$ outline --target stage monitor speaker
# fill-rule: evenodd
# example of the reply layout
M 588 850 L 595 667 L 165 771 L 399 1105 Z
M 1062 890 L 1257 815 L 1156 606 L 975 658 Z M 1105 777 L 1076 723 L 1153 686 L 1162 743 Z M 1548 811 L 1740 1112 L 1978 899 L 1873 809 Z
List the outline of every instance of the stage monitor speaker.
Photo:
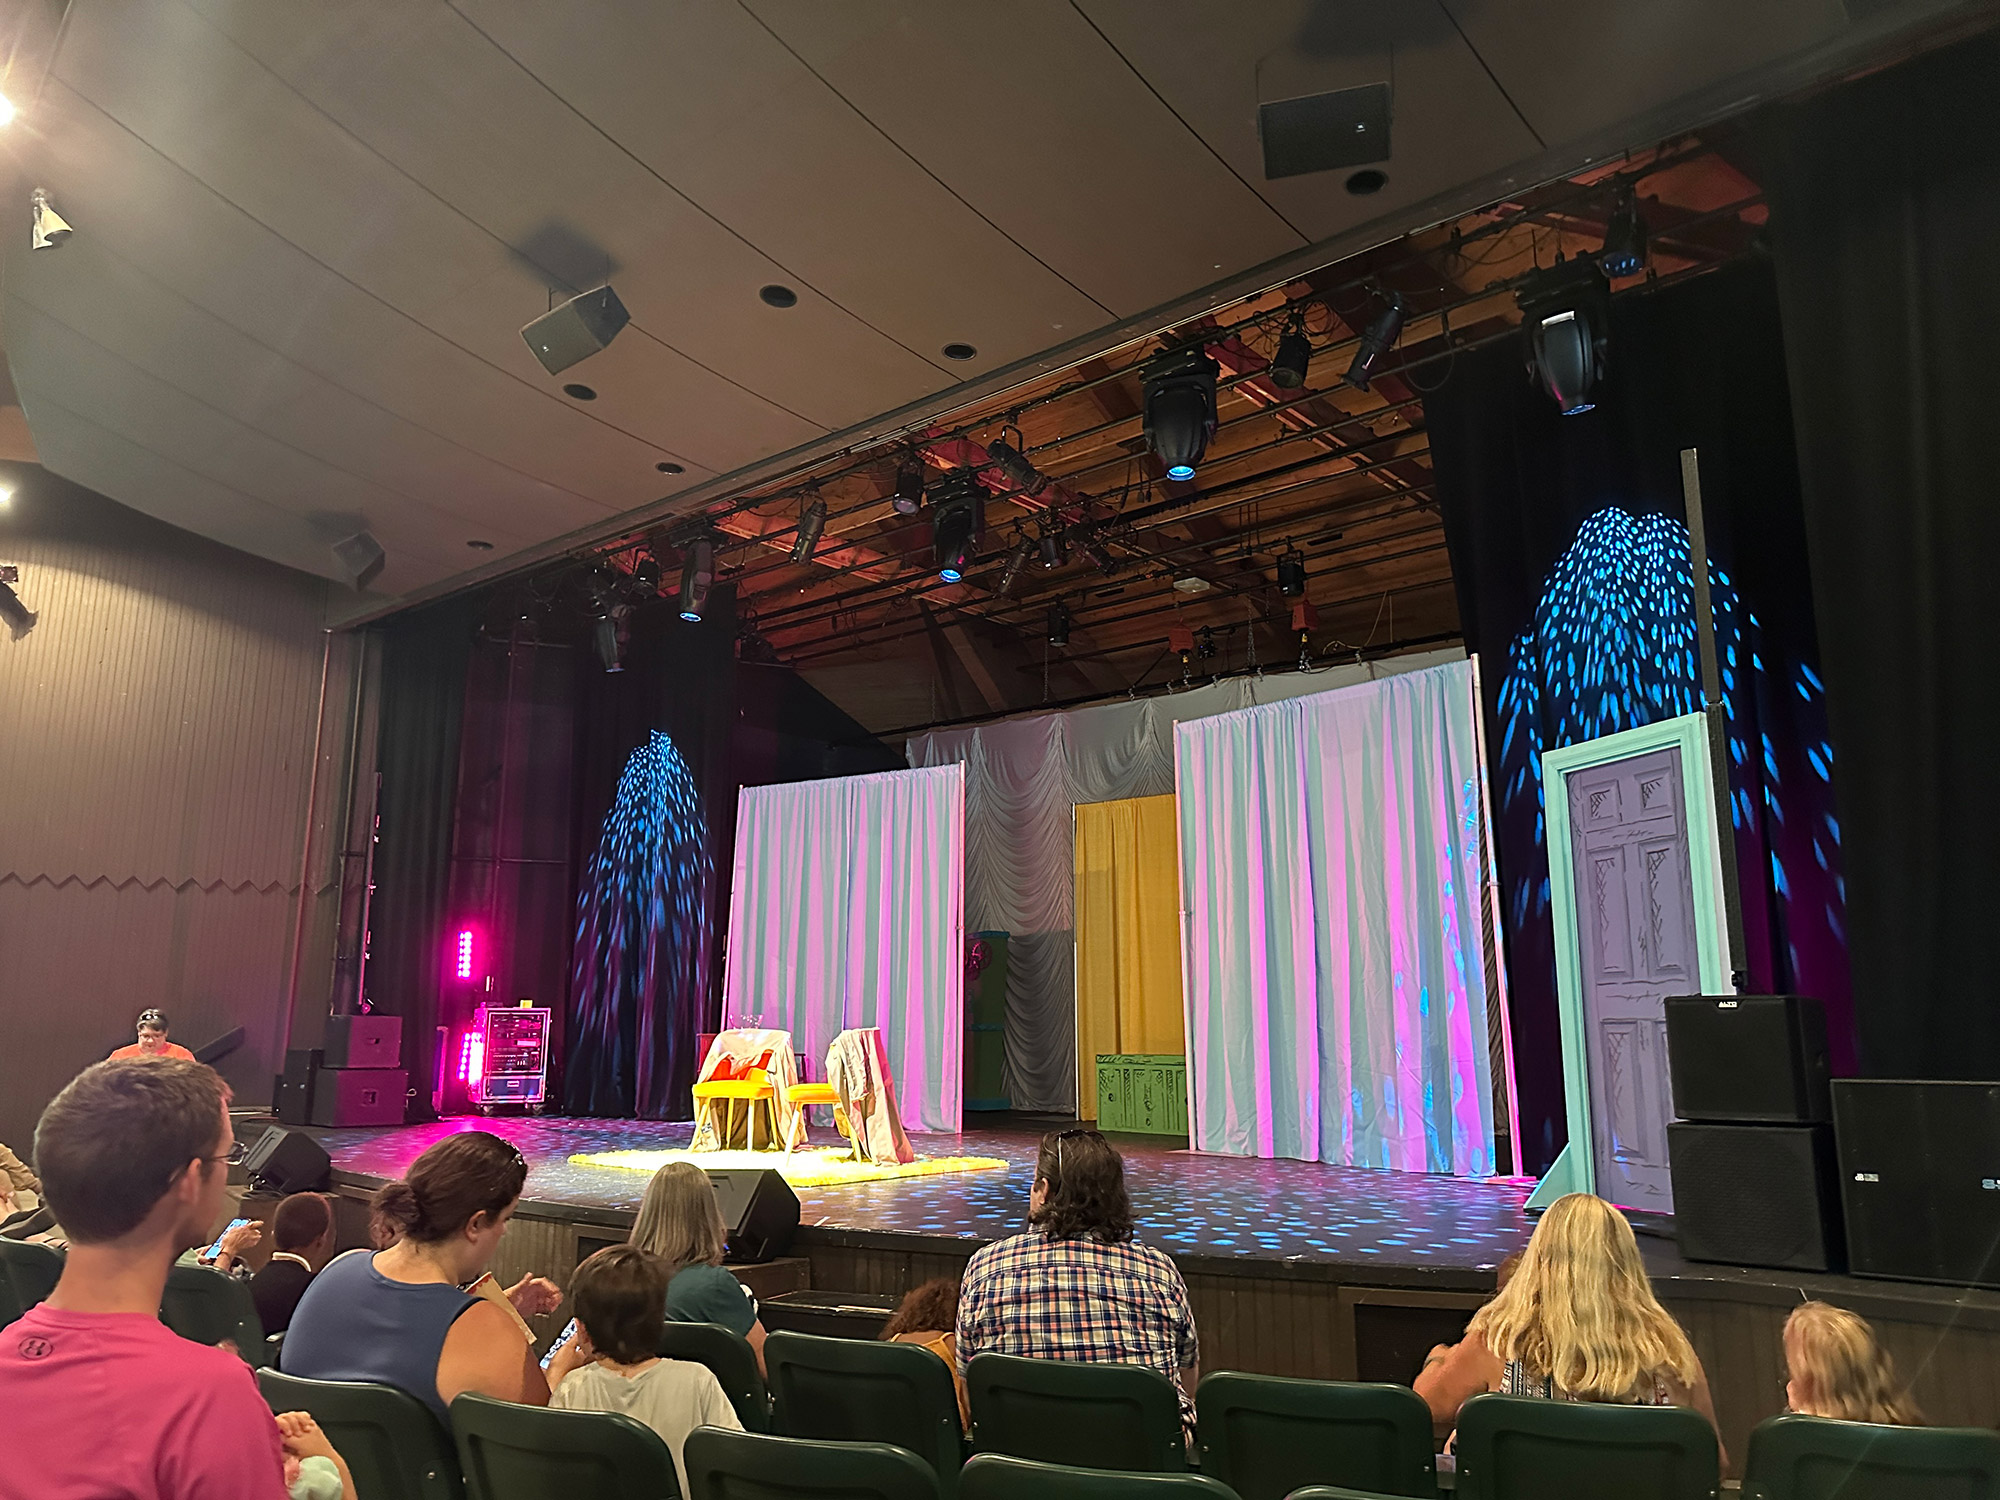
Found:
M 629 313 L 611 287 L 607 285 L 575 296 L 522 328 L 522 336 L 548 373 L 555 375 L 606 347 L 629 320 Z
M 800 1203 L 794 1191 L 776 1170 L 762 1168 L 710 1169 L 707 1174 L 717 1196 L 727 1234 L 725 1259 L 737 1263 L 759 1263 L 788 1253 L 800 1220 Z
M 279 1195 L 316 1190 L 325 1186 L 330 1172 L 330 1157 L 318 1142 L 304 1132 L 273 1125 L 251 1146 L 244 1160 L 245 1171 L 256 1185 Z
M 339 1069 L 324 1067 L 317 1073 L 312 1091 L 311 1123 L 318 1126 L 339 1127 L 404 1124 L 407 1111 L 408 1073 L 400 1069 Z
M 292 1125 L 309 1124 L 313 1083 L 323 1061 L 323 1052 L 319 1049 L 291 1049 L 285 1053 L 285 1071 L 277 1077 L 272 1112 L 281 1123 Z
M 1819 1000 L 1799 995 L 1671 996 L 1664 1004 L 1674 1114 L 1682 1120 L 1820 1123 L 1830 1120 L 1828 1059 L 1824 1013 Z
M 1832 1097 L 1850 1266 L 1856 1275 L 1970 1286 L 2000 1287 L 2000 1083 L 1842 1079 L 1833 1082 Z
M 1674 1122 L 1667 1126 L 1676 1233 L 1682 1254 L 1687 1260 L 1795 1270 L 1835 1271 L 1840 1267 L 1839 1199 L 1831 1128 L 1825 1125 L 1798 1125 Z
M 327 1021 L 323 1065 L 333 1068 L 354 1068 L 393 1069 L 401 1066 L 402 1018 L 396 1015 L 331 1015 Z

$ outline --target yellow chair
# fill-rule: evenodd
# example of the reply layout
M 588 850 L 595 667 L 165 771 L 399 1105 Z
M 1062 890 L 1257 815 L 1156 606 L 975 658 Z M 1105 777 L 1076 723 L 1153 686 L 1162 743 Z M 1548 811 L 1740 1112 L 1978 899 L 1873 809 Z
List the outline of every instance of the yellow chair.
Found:
M 765 1068 L 751 1067 L 740 1079 L 724 1079 L 694 1084 L 692 1093 L 699 1110 L 705 1117 L 719 1100 L 725 1105 L 725 1127 L 717 1132 L 717 1140 L 725 1150 L 734 1139 L 735 1113 L 739 1101 L 746 1107 L 745 1140 L 749 1150 L 763 1149 L 756 1144 L 755 1129 L 760 1103 L 767 1127 L 766 1142 L 777 1136 L 776 1091 Z
M 801 1082 L 787 1087 L 786 1094 L 787 1101 L 799 1109 L 818 1105 L 833 1106 L 836 1125 L 842 1137 L 852 1142 L 852 1133 L 840 1103 L 838 1092 L 830 1083 Z

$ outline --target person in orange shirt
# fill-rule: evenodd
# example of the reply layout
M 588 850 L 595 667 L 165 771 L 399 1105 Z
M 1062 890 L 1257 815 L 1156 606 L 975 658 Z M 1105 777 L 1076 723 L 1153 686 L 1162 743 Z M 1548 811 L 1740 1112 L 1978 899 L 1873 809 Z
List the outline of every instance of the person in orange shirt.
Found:
M 176 1058 L 193 1062 L 194 1056 L 190 1050 L 169 1040 L 169 1023 L 166 1014 L 158 1008 L 148 1008 L 139 1014 L 136 1024 L 136 1040 L 133 1044 L 117 1049 L 110 1054 L 111 1059 L 137 1058 Z

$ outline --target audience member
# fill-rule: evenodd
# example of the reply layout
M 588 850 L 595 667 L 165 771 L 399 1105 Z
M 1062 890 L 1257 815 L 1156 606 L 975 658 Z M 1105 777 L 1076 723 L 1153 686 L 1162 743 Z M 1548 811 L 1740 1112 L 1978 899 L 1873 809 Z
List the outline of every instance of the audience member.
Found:
M 279 1413 L 275 1419 L 285 1447 L 284 1478 L 289 1500 L 356 1500 L 352 1476 L 347 1464 L 308 1412 Z
M 136 1042 L 113 1050 L 108 1060 L 121 1060 L 141 1057 L 150 1058 L 172 1058 L 193 1062 L 194 1056 L 190 1050 L 169 1040 L 170 1025 L 165 1012 L 157 1008 L 148 1008 L 140 1013 L 136 1022 Z
M 1786 1392 L 1790 1411 L 1840 1420 L 1895 1425 L 1924 1425 L 1924 1418 L 1905 1387 L 1898 1381 L 1891 1356 L 1882 1348 L 1868 1322 L 1856 1314 L 1820 1301 L 1806 1301 L 1792 1311 L 1783 1329 L 1783 1347 L 1789 1377 Z
M 331 1204 L 323 1194 L 302 1192 L 289 1195 L 281 1201 L 273 1217 L 273 1253 L 268 1263 L 251 1278 L 251 1292 L 266 1334 L 288 1331 L 295 1308 L 316 1273 L 331 1255 L 335 1231 Z
M 551 1407 L 571 1410 L 612 1412 L 631 1417 L 659 1434 L 673 1456 L 682 1495 L 690 1494 L 682 1449 L 688 1433 L 703 1424 L 741 1431 L 740 1421 L 714 1374 L 703 1364 L 659 1358 L 668 1269 L 658 1258 L 627 1243 L 598 1251 L 578 1266 L 570 1289 L 579 1330 L 557 1354 L 549 1369 Z
M 1416 1392 L 1431 1407 L 1435 1429 L 1441 1435 L 1452 1431 L 1458 1410 L 1471 1396 L 1497 1389 L 1504 1371 L 1483 1340 L 1467 1337 L 1452 1345 L 1434 1346 L 1413 1384 Z M 1520 1264 L 1523 1252 L 1517 1251 L 1505 1257 L 1496 1270 L 1496 1295 L 1505 1289 Z
M 667 1268 L 665 1316 L 668 1321 L 718 1323 L 747 1338 L 762 1368 L 766 1332 L 759 1319 L 757 1304 L 749 1289 L 723 1267 L 727 1230 L 708 1174 L 691 1162 L 663 1164 L 649 1182 L 628 1241 L 662 1260 Z
M 962 1423 L 969 1429 L 969 1408 L 964 1383 L 958 1368 L 956 1330 L 961 1290 L 958 1282 L 940 1278 L 923 1283 L 906 1294 L 880 1334 L 881 1340 L 909 1343 L 927 1349 L 943 1361 L 952 1374 Z
M 212 1069 L 183 1059 L 100 1062 L 75 1078 L 45 1110 L 35 1136 L 35 1153 L 46 1198 L 66 1229 L 70 1248 L 55 1292 L 11 1325 L 0 1345 L 0 1409 L 7 1417 L 0 1500 L 64 1500 L 113 1495 L 165 1500 L 283 1496 L 285 1452 L 304 1453 L 299 1439 L 281 1433 L 245 1364 L 231 1353 L 181 1339 L 157 1316 L 169 1269 L 182 1250 L 207 1241 L 220 1214 L 234 1141 L 225 1088 Z
M 375 1214 L 400 1232 L 385 1250 L 354 1250 L 331 1260 L 306 1289 L 293 1314 L 279 1363 L 286 1372 L 310 1378 L 371 1381 L 395 1385 L 424 1401 L 446 1421 L 451 1400 L 467 1391 L 535 1405 L 547 1404 L 548 1389 L 520 1320 L 506 1307 L 465 1290 L 481 1279 L 516 1207 L 528 1168 L 516 1148 L 488 1132 L 472 1130 L 450 1135 L 420 1154 L 404 1179 L 385 1184 L 374 1197 Z M 549 1311 L 561 1301 L 559 1288 L 539 1277 L 524 1277 L 504 1294 L 521 1319 Z
M 40 1181 L 32 1170 L 5 1143 L 0 1143 L 0 1218 L 11 1213 L 31 1211 L 39 1206 L 41 1189 Z
M 973 1357 L 988 1352 L 1039 1358 L 1140 1364 L 1158 1370 L 1177 1385 L 1184 1421 L 1192 1428 L 1198 1341 L 1186 1287 L 1168 1255 L 1136 1242 L 1121 1157 L 1097 1130 L 1070 1129 L 1043 1137 L 1029 1203 L 1029 1230 L 980 1249 L 967 1264 L 955 1332 L 960 1375 Z

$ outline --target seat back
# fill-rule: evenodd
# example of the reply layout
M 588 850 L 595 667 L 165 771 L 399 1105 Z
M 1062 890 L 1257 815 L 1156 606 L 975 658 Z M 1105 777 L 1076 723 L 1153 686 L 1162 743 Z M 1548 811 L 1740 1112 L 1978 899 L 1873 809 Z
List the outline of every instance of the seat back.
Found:
M 820 1441 L 700 1427 L 687 1437 L 683 1454 L 691 1500 L 939 1500 L 937 1475 L 929 1465 L 905 1449 L 881 1443 Z
M 1196 1394 L 1201 1471 L 1232 1487 L 1243 1500 L 1280 1500 L 1303 1486 L 1331 1485 L 1392 1495 L 1427 1496 L 1437 1493 L 1431 1415 L 1424 1401 L 1407 1386 L 1323 1381 L 1219 1372 L 1204 1377 Z
M 1489 1394 L 1475 1397 L 1460 1410 L 1456 1444 L 1457 1494 L 1466 1500 L 1539 1500 L 1558 1494 L 1568 1500 L 1712 1500 L 1719 1485 L 1719 1447 L 1713 1427 L 1701 1414 L 1687 1408 L 1590 1404 Z
M 1128 1473 L 1041 1463 L 1005 1455 L 981 1454 L 969 1460 L 960 1478 L 959 1500 L 1237 1500 L 1231 1488 L 1214 1477 L 1186 1472 Z
M 256 1372 L 260 1387 L 273 1412 L 305 1411 L 315 1419 L 351 1469 L 357 1492 L 371 1500 L 460 1500 L 464 1490 L 453 1440 L 428 1407 L 405 1391 L 383 1384 L 306 1379 L 267 1368 Z
M 10 1324 L 48 1296 L 53 1290 L 65 1264 L 62 1255 L 44 1245 L 0 1239 L 0 1327 Z
M 550 1496 L 615 1497 L 619 1500 L 674 1500 L 680 1491 L 670 1449 L 657 1433 L 632 1418 L 613 1413 L 558 1410 L 526 1406 L 469 1393 L 458 1396 L 451 1404 L 452 1427 L 469 1500 L 547 1500 Z
M 161 1319 L 174 1333 L 198 1343 L 217 1345 L 227 1341 L 253 1369 L 268 1363 L 269 1351 L 248 1282 L 202 1266 L 176 1266 L 170 1269 L 160 1308 Z
M 1135 1365 L 1048 1360 L 982 1353 L 969 1363 L 966 1379 L 975 1453 L 1003 1453 L 1046 1463 L 1137 1472 L 1185 1470 L 1186 1447 L 1174 1383 L 1155 1370 Z
M 2000 1434 L 1990 1429 L 1917 1428 L 1855 1423 L 1789 1414 L 1765 1420 L 1750 1437 L 1742 1490 L 1745 1500 L 1917 1500 L 1982 1500 L 2000 1496 Z
M 719 1324 L 667 1321 L 657 1351 L 661 1357 L 704 1364 L 715 1375 L 746 1430 L 765 1434 L 771 1430 L 770 1403 L 766 1384 L 748 1340 Z
M 906 1448 L 931 1464 L 949 1494 L 965 1455 L 952 1372 L 936 1354 L 915 1345 L 818 1336 L 782 1331 L 771 1334 L 764 1349 L 776 1431 L 789 1436 L 887 1443 Z

